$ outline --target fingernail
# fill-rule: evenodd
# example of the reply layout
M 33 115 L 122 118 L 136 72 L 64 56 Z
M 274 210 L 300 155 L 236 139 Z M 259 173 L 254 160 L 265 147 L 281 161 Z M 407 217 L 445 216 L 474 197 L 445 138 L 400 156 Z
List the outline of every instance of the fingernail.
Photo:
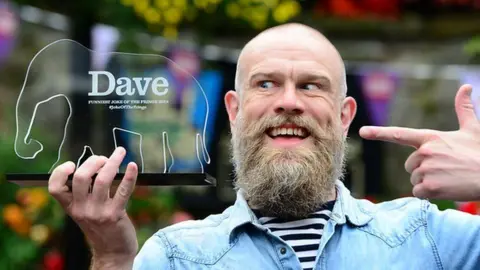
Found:
M 67 162 L 69 167 L 76 168 L 76 164 L 72 161 L 69 161 Z
M 134 162 L 129 162 L 128 166 L 130 166 L 134 168 L 138 165 Z
M 117 147 L 117 149 L 116 147 L 110 156 L 110 158 L 111 158 L 116 155 L 123 155 L 125 151 L 123 147 Z
M 370 133 L 371 131 L 371 129 L 367 127 L 361 127 L 360 131 L 364 133 Z

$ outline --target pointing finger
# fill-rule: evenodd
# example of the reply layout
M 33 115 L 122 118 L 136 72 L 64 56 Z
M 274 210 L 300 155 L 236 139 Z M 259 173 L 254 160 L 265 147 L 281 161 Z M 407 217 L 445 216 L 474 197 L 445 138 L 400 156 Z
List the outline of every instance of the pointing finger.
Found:
M 430 140 L 430 138 L 439 131 L 428 130 L 422 129 L 417 129 L 398 127 L 385 127 L 369 126 L 365 126 L 360 129 L 360 136 L 365 139 L 372 140 L 376 140 L 390 142 L 398 144 L 410 146 L 418 148 L 424 143 Z

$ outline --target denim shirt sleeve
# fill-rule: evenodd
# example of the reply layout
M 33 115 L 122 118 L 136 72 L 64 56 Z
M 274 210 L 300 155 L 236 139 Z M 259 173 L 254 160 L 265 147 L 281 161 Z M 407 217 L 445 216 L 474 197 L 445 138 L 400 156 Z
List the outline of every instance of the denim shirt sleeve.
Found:
M 144 244 L 137 255 L 134 262 L 132 270 L 165 270 L 170 269 L 170 261 L 167 255 L 166 250 L 159 235 L 153 234 Z
M 427 236 L 433 247 L 434 252 L 437 259 L 437 263 L 443 266 L 442 269 L 480 269 L 480 216 L 466 213 L 455 210 L 448 210 L 440 211 L 435 204 L 427 203 L 424 208 L 426 217 Z

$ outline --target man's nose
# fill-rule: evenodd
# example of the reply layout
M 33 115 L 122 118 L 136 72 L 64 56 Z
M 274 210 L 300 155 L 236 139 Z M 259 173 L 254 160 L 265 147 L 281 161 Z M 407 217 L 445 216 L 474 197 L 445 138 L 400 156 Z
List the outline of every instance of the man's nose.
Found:
M 275 105 L 274 109 L 276 113 L 301 114 L 304 112 L 304 106 L 302 101 L 299 97 L 299 92 L 298 94 L 296 87 L 293 85 L 289 85 L 291 86 L 286 86 L 280 96 L 276 104 Z

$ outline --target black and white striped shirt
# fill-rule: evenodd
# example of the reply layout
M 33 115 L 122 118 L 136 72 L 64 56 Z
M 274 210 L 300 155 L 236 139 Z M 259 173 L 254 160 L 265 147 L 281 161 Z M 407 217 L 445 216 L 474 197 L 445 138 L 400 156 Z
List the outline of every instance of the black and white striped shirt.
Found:
M 258 218 L 261 224 L 270 229 L 273 234 L 281 238 L 285 241 L 292 247 L 298 257 L 302 267 L 305 270 L 309 270 L 313 269 L 315 262 L 317 253 L 325 224 L 327 223 L 334 205 L 334 200 L 324 205 L 314 213 L 310 214 L 307 218 L 298 220 L 286 220 L 278 218 L 262 216 L 258 211 L 254 211 Z

